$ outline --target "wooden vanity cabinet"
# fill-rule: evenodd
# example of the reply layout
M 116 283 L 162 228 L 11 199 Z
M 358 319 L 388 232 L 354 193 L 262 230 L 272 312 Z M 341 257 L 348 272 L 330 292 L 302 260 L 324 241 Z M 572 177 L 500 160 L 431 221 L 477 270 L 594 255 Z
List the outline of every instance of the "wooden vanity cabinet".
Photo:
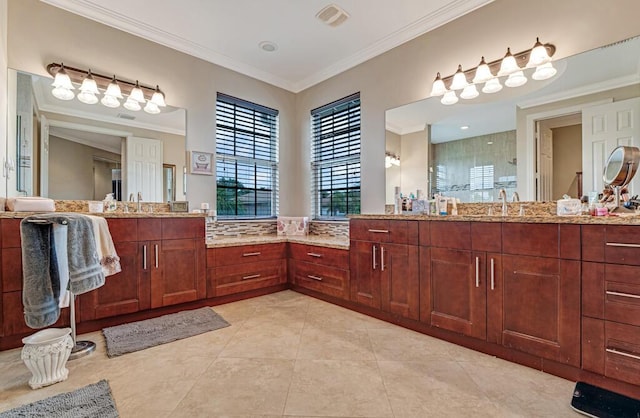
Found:
M 502 307 L 501 311 L 489 319 L 491 325 L 489 341 L 541 357 L 574 366 L 580 367 L 580 305 L 581 289 L 580 246 L 580 226 L 567 224 L 537 224 L 504 222 L 502 228 L 502 239 L 503 247 L 500 274 L 496 276 L 495 292 L 489 292 L 488 304 Z
M 345 300 L 349 300 L 349 250 L 340 249 L 295 243 L 289 243 L 289 272 L 292 283 L 297 286 L 315 291 Z
M 419 319 L 418 239 L 418 221 L 351 219 L 350 224 L 350 297 L 351 301 L 407 318 Z
M 268 287 L 286 283 L 287 277 L 286 243 L 268 244 L 248 245 L 216 248 L 206 250 L 214 253 L 206 257 L 215 263 L 213 268 L 208 269 L 207 297 L 213 297 L 229 295 Z
M 500 273 L 501 223 L 480 223 L 448 221 L 434 221 L 429 223 L 429 240 L 422 238 L 426 236 L 426 231 L 420 235 L 420 317 L 421 321 L 437 327 L 484 340 L 487 336 L 488 315 L 496 315 L 496 305 L 487 306 L 487 293 L 495 288 L 496 275 Z M 421 225 L 421 232 L 427 227 Z
M 582 367 L 586 370 L 636 385 L 640 385 L 640 239 L 637 226 L 619 225 L 584 225 L 582 229 L 583 233 L 583 249 L 582 332 Z
M 1 281 L 0 287 L 2 291 L 0 306 L 2 310 L 0 315 L 2 325 L 0 333 L 5 336 L 35 333 L 37 330 L 31 328 L 26 325 L 23 312 L 22 295 L 22 265 L 20 231 L 20 219 L 0 219 L 1 237 L 1 251 L 0 258 L 2 262 Z M 50 327 L 64 327 L 69 325 L 69 308 L 62 308 L 58 321 Z M 0 347 L 5 346 L 0 343 Z
M 85 321 L 117 316 L 145 310 L 150 308 L 150 277 L 149 272 L 142 269 L 143 262 L 142 257 L 143 252 L 142 245 L 138 240 L 138 219 L 108 219 L 109 228 L 115 248 L 120 260 L 122 271 L 114 275 L 106 277 L 104 286 L 79 296 L 80 306 L 80 320 Z
M 106 278 L 104 286 L 80 296 L 80 320 L 85 321 L 115 316 L 202 299 L 206 297 L 204 224 L 203 218 L 110 218 L 108 222 L 113 241 L 120 259 L 122 271 Z

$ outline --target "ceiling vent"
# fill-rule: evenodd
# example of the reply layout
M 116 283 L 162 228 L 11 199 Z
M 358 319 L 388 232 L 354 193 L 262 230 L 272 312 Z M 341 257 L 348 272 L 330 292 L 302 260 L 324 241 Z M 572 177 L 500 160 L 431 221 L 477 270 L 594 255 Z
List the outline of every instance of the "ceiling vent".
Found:
M 135 116 L 126 114 L 119 113 L 115 116 L 118 118 L 129 120 L 134 120 L 135 118 Z
M 332 27 L 336 27 L 340 25 L 346 21 L 350 16 L 347 12 L 340 7 L 334 4 L 330 4 L 319 11 L 315 16 L 324 23 Z

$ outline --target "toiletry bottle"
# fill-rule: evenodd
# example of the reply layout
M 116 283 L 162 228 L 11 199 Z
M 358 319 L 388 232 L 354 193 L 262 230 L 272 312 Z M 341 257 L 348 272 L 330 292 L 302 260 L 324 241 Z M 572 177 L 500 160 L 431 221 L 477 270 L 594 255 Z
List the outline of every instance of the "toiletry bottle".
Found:
M 116 202 L 114 198 L 112 193 L 110 193 L 105 196 L 105 198 L 103 202 L 104 206 L 104 210 L 107 212 L 112 212 L 116 210 Z

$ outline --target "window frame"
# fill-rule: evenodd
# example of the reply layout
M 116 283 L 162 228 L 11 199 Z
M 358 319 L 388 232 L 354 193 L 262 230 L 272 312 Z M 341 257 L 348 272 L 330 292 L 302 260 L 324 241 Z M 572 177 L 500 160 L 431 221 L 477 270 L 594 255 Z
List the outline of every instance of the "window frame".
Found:
M 279 111 L 271 108 L 218 92 L 216 100 L 216 208 L 218 218 L 222 220 L 249 219 L 272 219 L 278 216 L 279 205 Z M 258 203 L 262 201 L 259 197 L 261 190 L 270 192 L 270 215 L 260 214 Z M 228 201 L 232 204 L 233 214 L 224 213 L 220 207 L 220 193 L 226 190 L 233 195 Z M 242 206 L 241 197 L 253 192 L 253 205 L 247 205 L 253 208 L 253 213 L 239 213 Z M 260 177 L 264 178 L 265 173 L 269 173 L 268 183 L 270 188 L 260 188 Z M 243 176 L 253 179 L 253 183 L 244 187 L 238 187 Z M 220 170 L 226 170 L 231 167 L 233 176 L 221 177 Z M 219 184 L 226 178 L 235 183 L 234 187 Z M 263 120 L 261 129 L 257 127 L 259 119 Z M 247 117 L 252 114 L 253 120 Z M 248 124 L 249 119 L 254 122 Z M 225 148 L 227 152 L 220 150 Z
M 311 160 L 312 218 L 319 220 L 345 220 L 349 214 L 359 214 L 361 210 L 361 144 L 361 98 L 358 92 L 310 111 L 311 117 Z M 325 191 L 329 193 L 331 201 L 329 205 L 329 215 L 323 215 L 323 195 Z M 345 208 L 343 215 L 335 215 L 336 207 L 340 204 L 344 204 Z M 333 199 L 338 193 L 344 193 L 344 203 L 339 201 L 334 204 Z M 334 187 L 333 176 L 343 170 L 342 181 L 340 175 L 336 175 L 336 183 L 342 182 L 342 187 Z M 354 194 L 357 198 L 350 207 L 350 199 Z M 331 183 L 329 188 L 322 186 L 327 182 Z M 356 120 L 358 125 L 352 125 L 352 119 Z M 328 176 L 322 175 L 322 171 L 329 172 Z M 354 178 L 353 171 L 358 171 Z

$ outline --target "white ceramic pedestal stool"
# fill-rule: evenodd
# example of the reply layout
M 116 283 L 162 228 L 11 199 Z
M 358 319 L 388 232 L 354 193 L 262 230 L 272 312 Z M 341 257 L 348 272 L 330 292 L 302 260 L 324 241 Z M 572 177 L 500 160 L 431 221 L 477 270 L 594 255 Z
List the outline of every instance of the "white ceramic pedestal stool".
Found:
M 30 336 L 23 338 L 24 346 L 21 353 L 21 357 L 27 367 L 31 372 L 33 376 L 28 383 L 32 389 L 36 389 L 66 380 L 68 376 L 68 370 L 65 366 L 74 345 L 73 341 L 70 335 L 72 329 L 68 328 L 51 328 L 42 330 Z

